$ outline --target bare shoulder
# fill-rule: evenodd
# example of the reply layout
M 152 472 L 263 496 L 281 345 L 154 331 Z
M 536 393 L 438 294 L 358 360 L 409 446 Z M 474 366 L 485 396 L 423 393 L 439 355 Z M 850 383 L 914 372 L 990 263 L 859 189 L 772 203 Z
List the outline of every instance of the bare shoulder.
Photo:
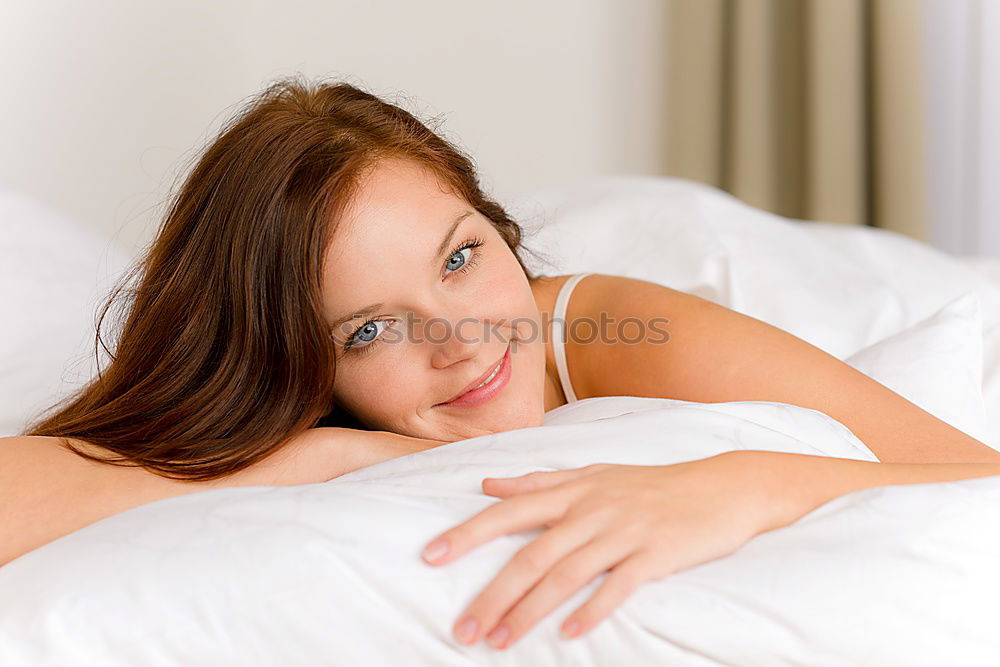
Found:
M 698 298 L 658 284 L 634 278 L 605 274 L 591 273 L 581 279 L 574 288 L 567 309 L 567 314 L 588 315 L 596 308 L 613 307 L 624 309 L 640 305 L 654 293 L 660 298 L 674 295 Z M 529 281 L 540 312 L 551 314 L 559 292 L 568 279 L 572 278 L 574 274 L 553 276 L 540 276 Z
M 66 439 L 49 436 L 23 435 L 0 437 L 0 455 L 6 452 L 9 456 L 11 452 L 18 451 L 50 451 L 56 448 L 60 448 L 62 442 Z M 74 442 L 86 447 L 90 444 L 80 440 L 74 440 Z
M 620 395 L 706 400 L 692 396 L 706 396 L 695 387 L 701 365 L 713 363 L 705 357 L 705 349 L 692 350 L 689 342 L 704 335 L 705 330 L 725 325 L 723 313 L 738 314 L 720 305 L 697 296 L 656 283 L 640 279 L 593 272 L 580 280 L 574 288 L 566 308 L 567 335 L 565 349 L 569 375 L 578 398 Z M 572 275 L 541 277 L 531 283 L 542 316 L 551 319 L 558 292 Z M 551 342 L 546 345 L 547 364 L 554 369 L 554 355 Z M 682 368 L 684 355 L 688 355 L 686 365 Z
M 668 287 L 661 284 L 630 277 L 595 273 L 584 277 L 574 289 L 572 300 L 578 313 L 586 315 L 592 315 L 602 310 L 615 313 L 622 316 L 640 316 L 667 304 L 673 305 L 684 303 L 693 305 L 708 304 L 719 306 L 697 296 Z
M 656 397 L 669 397 L 678 389 L 662 382 L 677 345 L 671 344 L 673 324 L 679 320 L 690 324 L 700 318 L 696 313 L 708 308 L 722 308 L 699 297 L 653 282 L 622 276 L 595 273 L 582 278 L 574 289 L 566 311 L 568 337 L 566 343 L 567 363 L 573 385 L 579 397 L 614 395 L 630 395 Z
M 110 451 L 94 444 L 77 438 L 30 435 L 19 435 L 15 436 L 0 437 L 0 456 L 6 456 L 10 461 L 17 454 L 32 454 L 30 460 L 37 462 L 41 459 L 56 456 L 64 456 L 72 457 L 85 461 L 65 446 L 66 441 L 72 443 L 76 448 L 89 454 L 104 456 L 112 455 Z
M 63 491 L 94 475 L 103 475 L 112 468 L 84 458 L 65 445 L 70 442 L 80 451 L 93 456 L 103 458 L 114 457 L 113 452 L 81 439 L 31 435 L 20 435 L 0 438 L 0 479 L 9 480 L 14 479 L 24 482 L 31 480 L 59 481 L 60 490 Z M 0 483 L 0 502 L 6 501 L 5 491 L 13 492 L 14 485 Z
M 1000 453 L 949 425 L 834 356 L 783 329 L 695 295 L 650 282 L 616 276 L 596 275 L 582 279 L 571 298 L 566 318 L 579 324 L 569 335 L 565 349 L 573 383 L 580 396 L 624 395 L 669 398 L 702 403 L 753 401 L 784 403 L 820 411 L 845 425 L 884 462 L 996 461 Z M 596 336 L 587 331 L 597 325 L 602 328 Z M 589 326 L 579 325 L 580 319 L 590 319 Z
M 543 314 L 547 313 L 551 315 L 558 292 L 571 275 L 560 275 L 556 276 L 541 276 L 528 280 L 539 311 Z

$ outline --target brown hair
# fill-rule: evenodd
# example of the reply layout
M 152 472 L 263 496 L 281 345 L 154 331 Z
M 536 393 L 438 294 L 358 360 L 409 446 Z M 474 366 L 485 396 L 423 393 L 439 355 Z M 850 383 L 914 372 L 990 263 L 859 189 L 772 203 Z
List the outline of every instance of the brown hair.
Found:
M 105 459 L 81 450 L 65 439 L 63 445 L 86 459 L 114 465 L 142 466 L 166 478 L 207 482 L 241 470 L 267 457 L 293 436 L 314 425 L 363 427 L 331 400 L 335 369 L 328 327 L 321 309 L 322 259 L 340 216 L 356 191 L 360 177 L 384 157 L 401 157 L 418 161 L 493 223 L 529 278 L 534 278 L 520 257 L 522 230 L 500 205 L 483 194 L 472 159 L 404 109 L 346 82 L 307 82 L 296 76 L 272 83 L 222 128 L 174 195 L 150 248 L 105 300 L 98 319 L 96 341 L 110 356 L 108 367 L 85 386 L 45 411 L 23 434 L 81 439 L 119 455 Z M 114 353 L 104 343 L 100 330 L 111 304 L 123 293 L 130 299 Z M 134 290 L 125 288 L 138 274 L 141 278 Z

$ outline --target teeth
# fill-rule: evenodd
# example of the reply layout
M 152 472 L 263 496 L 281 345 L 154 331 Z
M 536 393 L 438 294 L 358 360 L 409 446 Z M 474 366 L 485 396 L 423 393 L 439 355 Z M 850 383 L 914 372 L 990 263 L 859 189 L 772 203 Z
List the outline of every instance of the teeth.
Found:
M 503 361 L 502 359 L 491 373 L 481 384 L 477 385 L 474 389 L 478 389 L 491 381 L 497 374 L 502 366 Z

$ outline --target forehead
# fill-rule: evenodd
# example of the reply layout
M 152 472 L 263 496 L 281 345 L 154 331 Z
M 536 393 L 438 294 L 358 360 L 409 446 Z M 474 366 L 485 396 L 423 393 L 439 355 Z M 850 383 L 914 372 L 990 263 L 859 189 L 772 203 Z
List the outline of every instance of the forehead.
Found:
M 376 245 L 381 246 L 387 238 L 405 242 L 430 233 L 434 234 L 463 208 L 464 201 L 448 189 L 430 169 L 410 160 L 390 158 L 380 161 L 360 179 L 354 198 L 345 209 L 331 244 L 340 253 L 349 248 L 356 250 Z
M 457 214 L 472 209 L 462 198 L 452 192 L 427 168 L 412 161 L 394 158 L 380 161 L 360 179 L 353 199 L 343 212 L 327 251 L 324 273 L 324 300 L 330 316 L 356 306 L 377 287 L 430 268 L 435 250 Z

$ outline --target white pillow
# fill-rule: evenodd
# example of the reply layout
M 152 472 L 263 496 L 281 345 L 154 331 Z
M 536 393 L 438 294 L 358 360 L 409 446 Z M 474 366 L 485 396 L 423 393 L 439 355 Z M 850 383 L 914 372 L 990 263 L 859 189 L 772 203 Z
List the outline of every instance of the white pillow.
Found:
M 98 306 L 126 265 L 125 255 L 118 247 L 27 196 L 8 190 L 0 190 L 0 306 L 4 326 L 0 327 L 0 437 L 17 435 L 34 415 L 88 381 L 96 371 L 93 355 Z
M 982 314 L 979 296 L 971 292 L 951 301 L 931 316 L 850 356 L 844 361 L 938 418 L 982 442 L 989 444 L 986 410 L 982 392 Z
M 218 489 L 149 503 L 95 523 L 0 567 L 0 663 L 5 667 L 45 665 L 532 665 L 895 665 L 988 664 L 998 654 L 995 603 L 1000 584 L 1000 531 L 983 528 L 1000 524 L 1000 477 L 931 484 L 893 485 L 858 491 L 829 501 L 792 525 L 760 535 L 735 553 L 644 584 L 591 633 L 567 642 L 557 634 L 563 620 L 597 591 L 601 577 L 574 591 L 507 652 L 455 643 L 450 630 L 458 615 L 541 529 L 521 530 L 492 539 L 447 566 L 432 569 L 418 558 L 425 543 L 497 502 L 480 490 L 483 477 L 514 477 L 533 471 L 575 468 L 597 462 L 665 466 L 735 449 L 770 450 L 872 460 L 848 429 L 820 412 L 785 404 L 761 402 L 701 403 L 649 398 L 598 397 L 565 406 L 559 422 L 473 438 L 375 464 L 324 484 Z

